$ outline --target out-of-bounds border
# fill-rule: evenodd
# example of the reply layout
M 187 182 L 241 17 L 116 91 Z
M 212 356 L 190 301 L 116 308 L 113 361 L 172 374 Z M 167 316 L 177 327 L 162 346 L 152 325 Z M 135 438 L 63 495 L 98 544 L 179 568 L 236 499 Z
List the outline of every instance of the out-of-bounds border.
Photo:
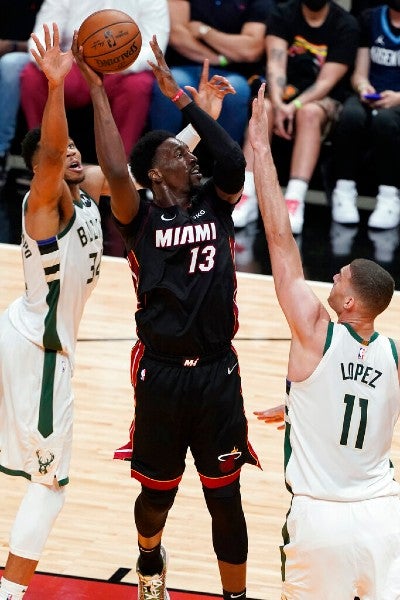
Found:
M 120 582 L 118 583 L 113 581 L 88 578 L 82 578 L 74 576 L 36 572 L 25 596 L 26 600 L 132 600 L 137 597 L 133 595 L 133 591 L 137 589 L 137 585 Z M 171 600 L 220 600 L 221 596 L 211 595 L 200 592 L 194 592 L 169 589 Z M 0 575 L 3 570 L 0 567 Z

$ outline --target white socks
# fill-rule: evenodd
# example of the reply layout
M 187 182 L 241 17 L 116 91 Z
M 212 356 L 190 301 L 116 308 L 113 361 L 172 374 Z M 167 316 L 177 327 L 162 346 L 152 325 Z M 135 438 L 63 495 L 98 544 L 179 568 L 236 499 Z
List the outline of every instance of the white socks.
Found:
M 256 195 L 253 171 L 249 171 L 245 170 L 244 192 L 248 195 L 252 195 L 254 196 Z
M 22 600 L 25 593 L 28 587 L 6 580 L 3 576 L 0 582 L 0 600 Z
M 308 189 L 309 184 L 305 181 L 300 179 L 290 179 L 287 186 L 285 193 L 285 199 L 292 200 L 296 200 L 300 202 L 300 203 L 304 203 L 305 199 Z

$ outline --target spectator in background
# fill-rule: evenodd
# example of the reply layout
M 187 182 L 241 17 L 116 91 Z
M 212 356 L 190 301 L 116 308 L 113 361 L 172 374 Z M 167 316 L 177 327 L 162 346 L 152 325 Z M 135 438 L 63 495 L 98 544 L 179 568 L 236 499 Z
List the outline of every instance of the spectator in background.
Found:
M 226 98 L 218 121 L 236 142 L 242 145 L 248 121 L 249 105 L 251 97 L 251 81 L 260 77 L 264 71 L 264 44 L 267 18 L 274 0 L 245 0 L 241 2 L 204 2 L 204 0 L 169 0 L 171 30 L 166 59 L 173 75 L 179 86 L 190 85 L 196 87 L 198 83 L 204 58 L 208 58 L 210 63 L 210 75 L 217 73 L 226 77 L 236 90 L 236 94 Z M 150 124 L 152 129 L 165 129 L 175 134 L 182 127 L 182 114 L 161 92 L 155 83 L 153 90 L 153 96 L 150 113 Z M 233 213 L 235 227 L 243 226 L 258 217 L 258 209 L 252 173 L 246 171 L 246 179 L 242 198 Z
M 332 216 L 334 221 L 344 224 L 359 223 L 359 214 L 357 208 L 357 190 L 356 183 L 360 164 L 366 148 L 371 149 L 374 168 L 377 176 L 378 192 L 376 205 L 368 220 L 368 226 L 378 229 L 396 228 L 400 221 L 400 198 L 398 190 L 400 183 L 398 160 L 400 148 L 400 71 L 398 58 L 400 54 L 400 0 L 389 0 L 387 5 L 376 7 L 363 12 L 360 18 L 361 28 L 361 36 L 352 83 L 358 94 L 350 97 L 345 104 L 333 136 L 334 163 L 337 180 L 332 197 Z M 380 99 L 371 99 L 370 95 L 380 93 Z
M 336 119 L 349 86 L 346 76 L 353 65 L 358 44 L 358 27 L 356 19 L 344 9 L 330 0 L 291 0 L 278 6 L 269 19 L 266 40 L 269 96 L 266 100 L 270 132 L 293 142 L 289 179 L 285 194 L 293 234 L 298 234 L 302 231 L 304 218 L 304 203 L 310 180 L 318 160 L 322 139 L 327 135 L 332 124 Z
M 36 14 L 40 8 L 41 0 L 2 0 L 0 7 L 0 189 L 5 185 L 7 174 L 7 161 L 10 148 L 15 135 L 17 118 L 20 102 L 20 72 L 29 60 L 28 47 L 28 40 L 34 24 Z
M 169 32 L 169 20 L 167 0 L 98 0 L 94 2 L 90 0 L 44 0 L 36 19 L 34 33 L 42 40 L 43 24 L 57 22 L 61 37 L 61 49 L 66 50 L 71 46 L 74 30 L 79 28 L 82 22 L 88 15 L 97 10 L 114 8 L 129 14 L 137 23 L 142 33 L 142 49 L 135 63 L 121 73 L 105 75 L 104 82 L 106 91 L 116 123 L 122 138 L 127 158 L 143 131 L 147 121 L 154 76 L 146 60 L 153 58 L 149 43 L 152 35 L 156 34 L 162 49 L 166 48 Z M 29 129 L 40 125 L 47 94 L 47 86 L 45 77 L 33 60 L 23 70 L 21 76 L 21 102 Z M 91 104 L 89 88 L 75 63 L 65 81 L 65 96 L 66 108 L 78 108 Z
M 76 2 L 72 0 L 44 0 L 35 22 L 34 33 L 42 40 L 43 23 L 58 23 L 61 39 L 60 44 L 63 51 L 70 49 L 74 31 L 78 29 L 85 18 L 96 10 L 115 8 L 128 14 L 138 23 L 142 36 L 142 48 L 138 58 L 129 68 L 120 73 L 104 75 L 104 84 L 114 118 L 122 138 L 127 160 L 134 145 L 146 127 L 154 78 L 147 61 L 153 57 L 149 44 L 153 34 L 157 34 L 161 48 L 166 49 L 169 33 L 169 17 L 167 0 L 96 0 L 80 0 Z M 46 78 L 33 61 L 24 68 L 21 74 L 21 103 L 29 128 L 35 127 L 40 124 L 47 94 Z M 65 102 L 67 110 L 91 105 L 89 89 L 75 62 L 65 81 Z M 101 218 L 105 237 L 105 252 L 112 256 L 124 256 L 124 245 L 106 207 L 106 214 Z M 90 130 L 90 135 L 94 143 L 94 135 Z
M 383 5 L 385 3 L 381 0 L 351 0 L 350 5 L 350 13 L 358 18 L 363 11 L 367 9 L 372 8 Z

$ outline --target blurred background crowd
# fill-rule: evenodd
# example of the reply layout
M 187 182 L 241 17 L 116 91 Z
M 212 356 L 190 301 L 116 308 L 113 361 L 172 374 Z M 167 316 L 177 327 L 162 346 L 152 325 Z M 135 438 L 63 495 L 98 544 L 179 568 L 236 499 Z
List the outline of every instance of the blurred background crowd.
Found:
M 139 137 L 150 129 L 166 129 L 175 135 L 184 125 L 180 111 L 160 93 L 147 62 L 152 56 L 148 41 L 155 33 L 178 84 L 197 87 L 204 58 L 209 60 L 210 72 L 225 75 L 236 89 L 236 95 L 227 95 L 218 121 L 243 148 L 247 162 L 244 192 L 233 213 L 236 232 L 236 253 L 238 270 L 269 274 L 268 255 L 260 221 L 252 169 L 252 155 L 246 138 L 252 100 L 262 82 L 267 81 L 265 101 L 269 117 L 272 151 L 284 192 L 292 229 L 301 250 L 307 278 L 328 281 L 337 270 L 357 255 L 376 260 L 391 271 L 400 290 L 400 277 L 398 256 L 400 212 L 399 180 L 400 118 L 400 0 L 337 0 L 115 0 L 2 0 L 0 7 L 0 242 L 20 243 L 20 207 L 31 178 L 20 157 L 20 143 L 27 130 L 40 124 L 47 91 L 47 82 L 29 53 L 31 31 L 42 37 L 43 23 L 58 23 L 64 50 L 70 47 L 73 32 L 92 11 L 113 7 L 131 15 L 141 28 L 143 44 L 138 60 L 124 72 L 104 76 L 111 107 L 128 156 Z M 66 78 L 65 95 L 70 132 L 86 163 L 96 163 L 93 130 L 93 114 L 88 90 L 77 67 Z M 125 250 L 110 218 L 109 203 L 105 196 L 101 204 L 106 254 L 122 257 Z M 210 171 L 209 160 L 200 143 L 196 151 L 204 176 Z

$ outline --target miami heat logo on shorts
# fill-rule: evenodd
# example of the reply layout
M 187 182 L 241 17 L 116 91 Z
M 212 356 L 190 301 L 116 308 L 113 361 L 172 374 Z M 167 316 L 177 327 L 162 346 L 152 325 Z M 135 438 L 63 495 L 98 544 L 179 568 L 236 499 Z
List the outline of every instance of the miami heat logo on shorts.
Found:
M 220 462 L 219 468 L 222 473 L 227 473 L 233 470 L 235 461 L 240 457 L 242 453 L 235 448 L 229 453 L 218 455 L 218 459 Z

